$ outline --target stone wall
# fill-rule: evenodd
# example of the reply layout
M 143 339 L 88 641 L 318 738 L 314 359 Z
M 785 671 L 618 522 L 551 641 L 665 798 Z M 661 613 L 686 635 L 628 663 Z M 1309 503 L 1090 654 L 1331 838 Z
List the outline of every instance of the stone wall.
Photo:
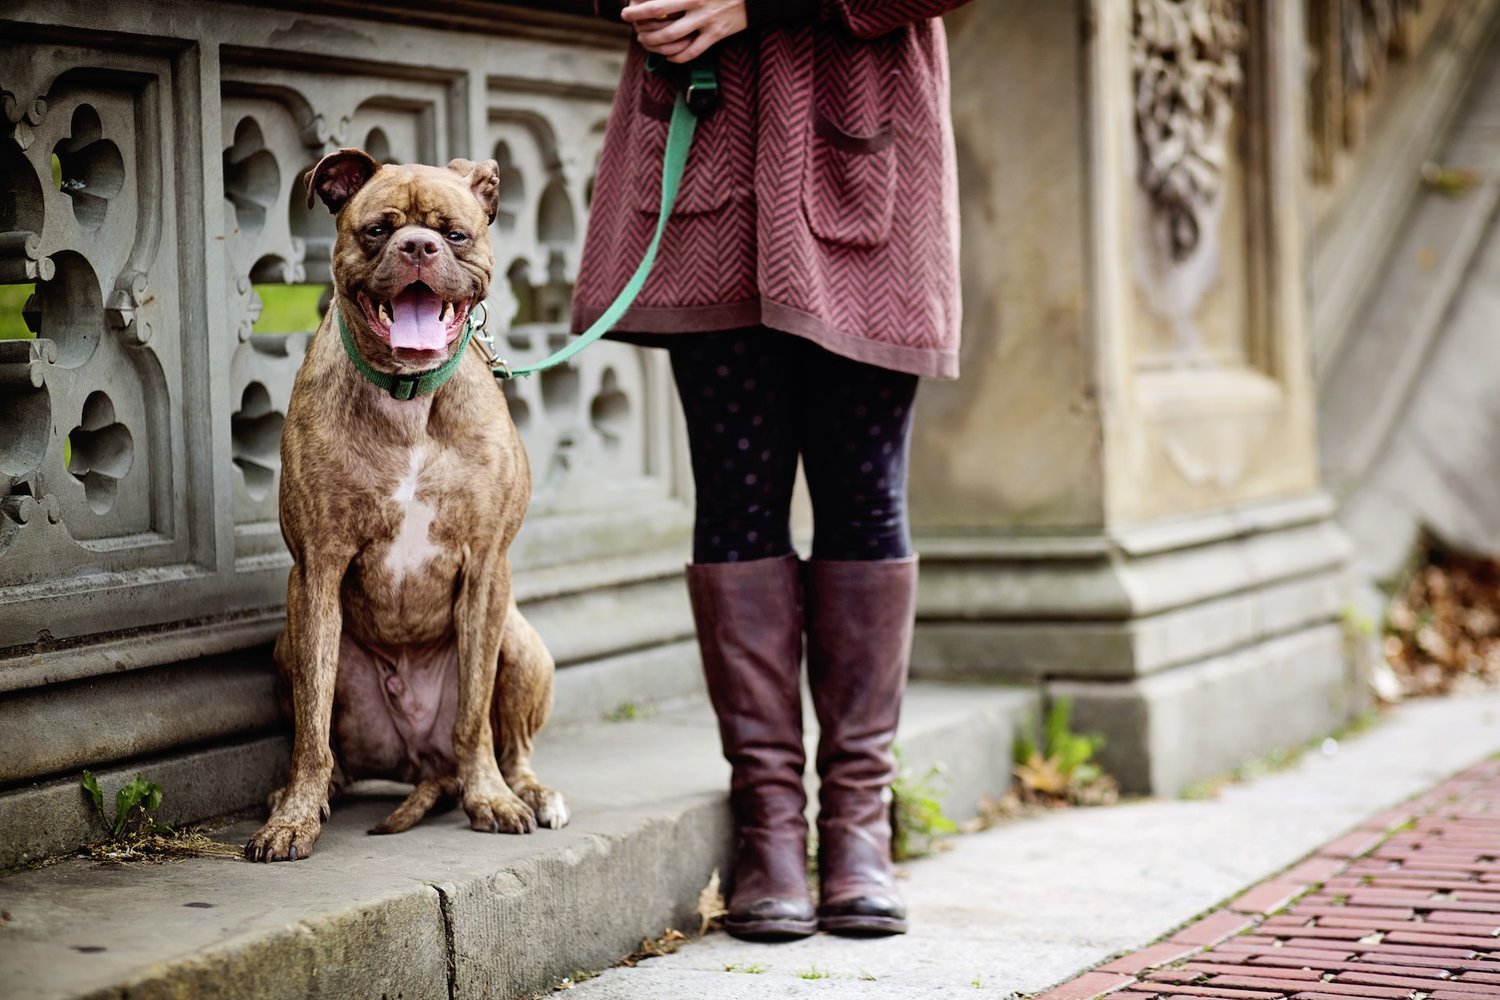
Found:
M 267 285 L 327 286 L 333 218 L 306 205 L 301 175 L 328 150 L 358 145 L 393 163 L 491 157 L 501 164 L 500 212 L 491 232 L 500 268 L 487 308 L 503 354 L 519 364 L 542 358 L 562 342 L 593 175 L 621 63 L 623 35 L 594 19 L 555 13 L 559 4 L 428 4 L 419 16 L 399 5 L 140 3 L 11 3 L 0 16 L 0 83 L 6 115 L 0 147 L 0 281 L 35 285 L 22 314 L 35 339 L 0 342 L 0 727 L 0 830 L 29 794 L 69 802 L 77 769 L 128 760 L 162 771 L 189 745 L 242 745 L 260 776 L 229 791 L 173 802 L 179 817 L 244 807 L 273 782 L 282 751 L 273 712 L 267 643 L 279 631 L 288 561 L 277 523 L 279 428 L 312 325 L 253 333 Z M 531 514 L 515 551 L 518 596 L 563 666 L 558 719 L 593 717 L 625 700 L 647 702 L 696 691 L 698 670 L 679 576 L 689 525 L 685 470 L 663 356 L 604 342 L 564 367 L 505 387 L 531 457 L 536 485 Z
M 1110 737 L 1105 759 L 1131 789 L 1164 793 L 1233 768 L 1240 759 L 1325 734 L 1362 705 L 1362 679 L 1344 657 L 1350 547 L 1320 477 L 1316 358 L 1362 336 L 1351 315 L 1377 276 L 1446 123 L 1483 53 L 1475 41 L 1495 22 L 1495 5 L 1452 0 L 1258 3 L 1227 0 L 1085 0 L 1040 4 L 1016 1 L 968 5 L 949 17 L 964 210 L 964 378 L 922 388 L 913 458 L 913 515 L 925 564 L 915 668 L 921 673 L 1041 684 L 1049 696 L 1073 698 L 1078 719 Z M 1392 390 L 1371 372 L 1343 398 L 1351 415 L 1381 407 Z

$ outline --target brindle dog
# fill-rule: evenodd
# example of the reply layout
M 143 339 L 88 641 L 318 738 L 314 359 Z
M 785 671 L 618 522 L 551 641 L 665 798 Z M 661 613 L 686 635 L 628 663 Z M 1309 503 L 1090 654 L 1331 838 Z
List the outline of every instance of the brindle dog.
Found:
M 452 379 L 434 393 L 399 402 L 360 375 L 341 343 L 337 317 L 342 314 L 360 354 L 375 370 L 410 375 L 439 367 L 457 347 L 469 316 L 490 285 L 495 260 L 487 232 L 498 207 L 497 163 L 455 160 L 446 167 L 381 165 L 360 149 L 345 149 L 326 156 L 306 177 L 309 207 L 317 195 L 338 218 L 332 262 L 335 296 L 296 378 L 283 432 L 280 513 L 283 534 L 294 560 L 289 579 L 287 624 L 275 647 L 285 709 L 294 717 L 295 733 L 290 783 L 271 797 L 272 815 L 245 847 L 250 860 L 299 860 L 310 856 L 331 802 L 347 781 L 376 777 L 411 782 L 416 789 L 373 833 L 407 830 L 441 802 L 460 802 L 474 830 L 520 833 L 567 823 L 564 797 L 539 783 L 528 762 L 534 739 L 551 709 L 553 661 L 512 598 L 508 550 L 529 504 L 530 471 L 502 392 L 476 349 L 464 357 Z

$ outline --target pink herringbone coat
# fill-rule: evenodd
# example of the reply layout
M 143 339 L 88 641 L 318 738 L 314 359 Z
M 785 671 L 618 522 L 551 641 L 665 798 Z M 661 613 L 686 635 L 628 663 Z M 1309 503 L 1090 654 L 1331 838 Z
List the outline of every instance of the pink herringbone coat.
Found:
M 893 370 L 948 379 L 957 376 L 960 319 L 956 165 L 950 117 L 945 35 L 937 15 L 967 0 L 750 0 L 751 28 L 717 45 L 722 99 L 719 111 L 701 123 L 657 265 L 636 304 L 615 329 L 627 340 L 659 344 L 656 336 L 762 325 L 806 338 L 837 354 Z M 674 91 L 667 81 L 645 70 L 646 53 L 633 40 L 600 160 L 573 309 L 574 330 L 586 329 L 611 303 L 644 255 L 658 212 L 662 158 Z M 618 15 L 621 0 L 598 0 L 602 13 Z

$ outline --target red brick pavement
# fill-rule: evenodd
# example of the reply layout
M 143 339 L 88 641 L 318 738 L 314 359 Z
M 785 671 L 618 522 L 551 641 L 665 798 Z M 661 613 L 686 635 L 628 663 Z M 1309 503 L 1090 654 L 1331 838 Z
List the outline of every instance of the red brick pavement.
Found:
M 1224 998 L 1231 1000 L 1475 1000 L 1500 997 L 1500 760 L 1492 760 L 1461 774 L 1399 808 L 1376 817 L 1290 869 L 1253 888 L 1161 943 L 1111 961 L 1036 1000 L 1087 1000 L 1107 994 L 1113 1000 Z

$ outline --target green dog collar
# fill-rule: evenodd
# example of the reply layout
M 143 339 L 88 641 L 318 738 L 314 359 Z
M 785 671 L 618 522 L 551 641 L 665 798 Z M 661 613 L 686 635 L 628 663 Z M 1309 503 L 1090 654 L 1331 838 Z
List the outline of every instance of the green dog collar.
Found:
M 418 375 L 400 375 L 380 371 L 372 367 L 359 353 L 340 310 L 334 308 L 343 345 L 356 370 L 368 381 L 399 401 L 408 401 L 418 396 L 434 392 L 448 381 L 457 370 L 474 332 L 472 309 L 466 320 L 464 333 L 449 359 L 436 368 Z

